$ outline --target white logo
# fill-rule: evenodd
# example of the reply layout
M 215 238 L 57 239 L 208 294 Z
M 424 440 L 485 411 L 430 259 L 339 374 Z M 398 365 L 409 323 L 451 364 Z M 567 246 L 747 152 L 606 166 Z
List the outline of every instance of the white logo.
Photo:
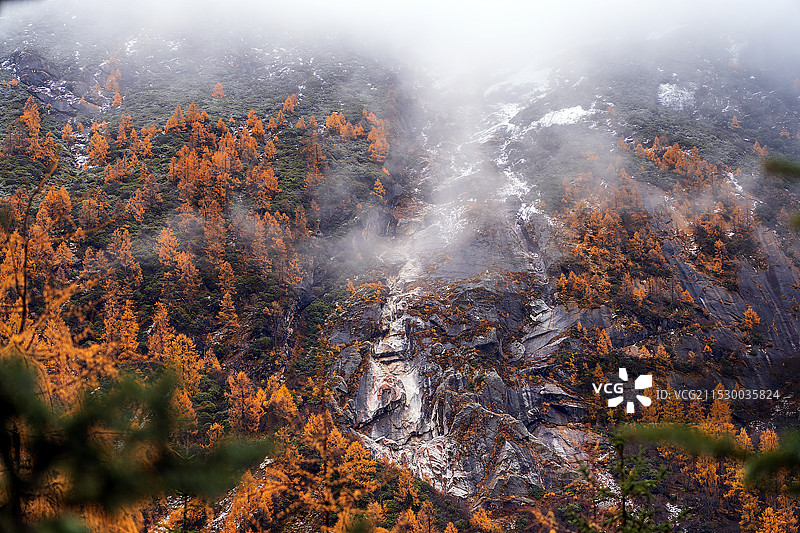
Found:
M 618 373 L 620 380 L 624 383 L 619 383 L 613 384 L 609 383 L 603 384 L 592 384 L 595 393 L 599 393 L 602 389 L 605 394 L 616 394 L 616 396 L 608 399 L 608 407 L 614 408 L 620 405 L 625 401 L 623 393 L 624 389 L 623 384 L 628 381 L 628 374 L 626 368 L 620 368 Z M 638 391 L 652 387 L 653 383 L 653 379 L 651 374 L 637 376 L 634 382 L 634 389 Z M 651 406 L 651 398 L 637 393 L 636 398 L 643 406 Z M 626 401 L 626 412 L 630 414 L 634 413 L 635 409 L 634 401 Z

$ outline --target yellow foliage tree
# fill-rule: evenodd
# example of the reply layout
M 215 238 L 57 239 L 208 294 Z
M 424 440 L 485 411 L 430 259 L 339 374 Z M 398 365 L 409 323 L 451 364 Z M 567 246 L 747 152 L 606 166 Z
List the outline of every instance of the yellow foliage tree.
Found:
M 384 187 L 379 178 L 375 182 L 373 188 L 372 194 L 376 195 L 380 200 L 384 200 L 385 195 L 386 191 Z
M 193 341 L 184 334 L 178 334 L 170 339 L 164 349 L 162 360 L 165 366 L 173 370 L 178 377 L 180 385 L 184 388 L 191 394 L 196 392 L 201 379 L 200 370 L 202 366 L 201 356 L 198 352 Z
M 293 421 L 298 414 L 298 410 L 290 392 L 285 385 L 281 385 L 274 393 L 272 393 L 268 401 L 268 408 L 270 409 L 280 418 L 287 421 Z
M 217 82 L 214 87 L 212 91 L 211 96 L 214 98 L 223 98 L 225 95 L 222 83 L 221 82 Z
M 596 346 L 598 355 L 602 357 L 606 357 L 610 354 L 613 349 L 610 338 L 606 329 L 603 328 L 599 330 L 598 335 Z
M 231 344 L 235 344 L 239 339 L 239 334 L 241 327 L 231 294 L 226 292 L 223 297 L 220 306 L 218 317 L 219 322 L 226 341 Z
M 471 525 L 477 529 L 484 532 L 489 533 L 499 532 L 500 528 L 494 523 L 483 508 L 480 508 L 471 515 L 470 520 Z
M 277 151 L 273 140 L 266 143 L 264 151 L 264 156 L 267 161 L 273 161 L 276 159 Z
M 704 423 L 701 427 L 705 431 L 713 435 L 733 435 L 734 429 L 730 405 L 728 401 L 723 397 L 724 387 L 719 383 L 715 389 L 714 400 Z
M 253 109 L 251 109 L 248 114 L 247 121 L 248 126 L 253 137 L 257 139 L 260 143 L 264 141 L 265 132 L 263 123 L 258 117 Z
M 750 334 L 756 332 L 761 320 L 757 313 L 754 311 L 749 304 L 744 314 L 741 327 L 742 330 Z
M 167 308 L 163 301 L 159 301 L 156 305 L 148 342 L 148 353 L 150 358 L 154 359 L 158 359 L 162 357 L 168 345 L 175 335 L 175 331 L 171 326 L 169 322 Z
M 283 114 L 293 114 L 298 104 L 298 98 L 296 94 L 293 94 L 285 99 L 282 110 Z
M 414 480 L 410 472 L 406 469 L 401 469 L 398 478 L 398 486 L 395 495 L 395 499 L 405 504 L 412 506 L 417 506 L 419 503 L 419 493 L 413 482 Z
M 87 156 L 92 165 L 100 165 L 105 163 L 108 155 L 109 145 L 104 136 L 99 132 L 95 131 L 90 138 L 89 149 Z
M 347 448 L 343 460 L 343 465 L 344 471 L 348 473 L 348 481 L 352 484 L 353 488 L 368 493 L 374 491 L 378 486 L 376 478 L 376 471 L 377 467 L 369 452 L 360 442 L 354 441 Z
M 252 382 L 245 372 L 241 371 L 227 377 L 228 390 L 225 394 L 228 404 L 228 416 L 231 423 L 231 426 L 242 432 L 247 433 L 253 432 L 257 430 L 262 411 L 262 407 L 258 403 L 256 397 L 256 389 Z
M 779 438 L 777 434 L 771 429 L 767 428 L 761 434 L 759 444 L 759 451 L 763 453 L 763 452 L 767 452 L 772 451 L 778 448 L 779 444 Z

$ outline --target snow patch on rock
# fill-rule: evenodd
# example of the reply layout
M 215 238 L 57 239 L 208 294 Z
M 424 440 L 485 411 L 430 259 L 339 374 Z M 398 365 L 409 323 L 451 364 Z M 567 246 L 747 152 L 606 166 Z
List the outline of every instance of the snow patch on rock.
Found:
M 531 127 L 540 128 L 549 127 L 555 125 L 560 125 L 575 124 L 585 117 L 594 113 L 593 109 L 586 110 L 581 105 L 570 107 L 548 112 L 543 117 L 531 124 Z
M 666 83 L 659 85 L 658 96 L 659 103 L 666 107 L 677 111 L 681 111 L 692 108 L 695 103 L 694 93 L 693 89 L 686 87 L 680 87 L 679 85 Z

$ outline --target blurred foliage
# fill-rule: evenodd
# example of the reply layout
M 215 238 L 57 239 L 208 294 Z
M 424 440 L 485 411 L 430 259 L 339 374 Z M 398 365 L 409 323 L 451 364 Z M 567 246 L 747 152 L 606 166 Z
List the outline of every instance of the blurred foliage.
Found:
M 754 452 L 740 448 L 730 436 L 714 436 L 689 426 L 678 424 L 674 425 L 642 426 L 633 425 L 623 427 L 617 434 L 622 438 L 632 440 L 662 442 L 673 444 L 690 455 L 702 455 L 725 459 L 732 459 L 744 462 L 744 481 L 746 485 L 764 491 L 775 490 L 771 480 L 780 474 L 789 473 L 788 480 L 796 479 L 800 471 L 800 432 L 794 431 L 781 436 L 779 445 L 774 450 Z M 777 488 L 793 494 L 800 494 L 800 481 L 787 481 L 784 487 Z
M 126 505 L 168 492 L 214 496 L 222 493 L 235 484 L 243 468 L 262 459 L 272 448 L 266 442 L 250 443 L 228 440 L 202 454 L 183 458 L 170 447 L 170 436 L 179 428 L 169 404 L 174 392 L 174 377 L 167 375 L 147 387 L 129 377 L 88 393 L 69 412 L 58 412 L 42 400 L 36 378 L 24 359 L 18 356 L 0 359 L 0 461 L 2 468 L 0 479 L 0 530 L 10 533 L 23 532 L 74 532 L 86 530 L 78 519 L 88 507 L 110 513 Z
M 764 161 L 763 166 L 765 172 L 785 177 L 787 179 L 794 181 L 800 180 L 800 162 L 783 159 L 769 158 Z M 790 220 L 791 227 L 796 231 L 800 231 L 800 213 L 795 213 Z
M 616 476 L 616 486 L 600 482 L 589 474 L 588 467 L 584 466 L 582 472 L 585 478 L 592 486 L 594 493 L 592 500 L 596 507 L 608 506 L 600 523 L 580 512 L 580 506 L 570 506 L 565 513 L 572 524 L 582 533 L 616 532 L 621 533 L 649 533 L 673 531 L 678 522 L 686 513 L 685 511 L 665 521 L 657 521 L 658 511 L 653 501 L 655 487 L 667 476 L 667 468 L 662 468 L 654 472 L 643 456 L 641 448 L 637 453 L 631 454 L 626 449 L 632 440 L 632 435 L 621 432 L 611 436 L 611 441 L 614 459 L 608 469 Z

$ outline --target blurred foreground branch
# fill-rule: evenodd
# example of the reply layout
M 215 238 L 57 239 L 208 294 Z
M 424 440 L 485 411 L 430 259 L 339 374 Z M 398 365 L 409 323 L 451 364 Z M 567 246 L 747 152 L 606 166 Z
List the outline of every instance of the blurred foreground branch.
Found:
M 767 158 L 763 164 L 764 171 L 770 174 L 778 175 L 790 180 L 795 181 L 800 180 L 800 162 L 783 159 Z M 795 213 L 792 217 L 790 223 L 793 230 L 800 231 L 800 213 Z
M 235 484 L 243 468 L 263 458 L 269 450 L 265 443 L 253 444 L 227 440 L 201 457 L 184 458 L 172 450 L 169 443 L 178 423 L 170 408 L 175 380 L 170 376 L 163 377 L 154 385 L 146 387 L 128 377 L 110 386 L 86 393 L 76 407 L 68 413 L 58 413 L 41 399 L 35 376 L 23 357 L 2 357 L 0 361 L 0 530 L 11 533 L 42 531 L 85 531 L 84 516 L 96 513 L 112 513 L 123 507 L 161 494 L 180 493 L 212 496 L 222 493 Z
M 664 425 L 652 426 L 630 425 L 620 428 L 618 435 L 627 440 L 663 442 L 675 445 L 688 454 L 710 456 L 722 459 L 731 459 L 741 461 L 744 465 L 744 481 L 746 485 L 768 491 L 777 488 L 770 482 L 783 473 L 789 474 L 787 483 L 776 489 L 800 495 L 800 483 L 796 474 L 800 473 L 800 432 L 792 432 L 782 436 L 778 447 L 769 451 L 755 452 L 741 449 L 730 436 L 713 436 L 692 427 L 681 425 Z

